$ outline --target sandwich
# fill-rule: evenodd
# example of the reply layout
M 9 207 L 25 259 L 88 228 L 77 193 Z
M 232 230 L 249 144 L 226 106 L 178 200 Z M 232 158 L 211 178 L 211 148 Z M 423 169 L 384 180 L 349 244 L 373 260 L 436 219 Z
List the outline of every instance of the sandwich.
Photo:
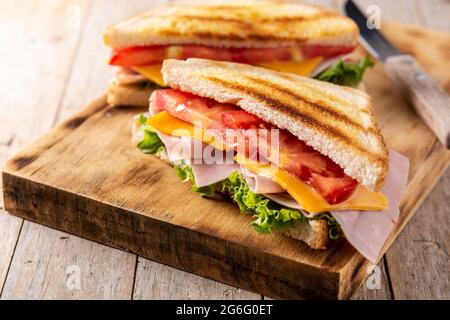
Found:
M 400 199 L 406 187 L 408 172 L 408 159 L 393 151 L 388 151 L 375 119 L 370 97 L 366 93 L 356 89 L 310 78 L 249 65 L 193 58 L 185 61 L 171 59 L 164 61 L 162 71 L 166 88 L 155 90 L 150 97 L 149 112 L 136 118 L 133 125 L 133 139 L 143 152 L 153 154 L 171 163 L 182 180 L 193 184 L 193 190 L 205 197 L 228 199 L 237 204 L 241 212 L 253 216 L 252 226 L 258 233 L 279 232 L 302 241 L 314 249 L 324 249 L 331 240 L 344 237 L 363 255 L 371 261 L 376 262 L 382 250 L 383 245 L 398 218 Z
M 228 1 L 209 4 L 174 4 L 157 7 L 138 16 L 110 26 L 104 34 L 104 43 L 113 50 L 108 63 L 114 67 L 114 78 L 108 87 L 108 101 L 111 106 L 125 105 L 147 107 L 151 91 L 164 86 L 161 71 L 162 62 L 166 59 L 202 58 L 256 65 L 280 71 L 290 72 L 306 76 L 314 76 L 340 59 L 344 59 L 356 48 L 359 32 L 357 27 L 351 19 L 315 6 L 271 1 Z

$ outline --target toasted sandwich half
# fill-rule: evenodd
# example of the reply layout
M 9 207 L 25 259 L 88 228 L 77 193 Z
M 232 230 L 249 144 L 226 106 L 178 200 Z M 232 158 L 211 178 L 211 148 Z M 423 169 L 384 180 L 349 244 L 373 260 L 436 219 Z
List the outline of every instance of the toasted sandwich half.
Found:
M 110 26 L 104 34 L 104 42 L 113 49 L 109 64 L 116 67 L 114 80 L 110 84 L 108 92 L 108 100 L 111 105 L 122 105 L 147 106 L 149 96 L 154 89 L 164 86 L 160 70 L 163 60 L 171 58 L 179 59 L 202 58 L 258 65 L 277 70 L 291 72 L 307 76 L 319 72 L 332 61 L 353 51 L 356 46 L 359 32 L 353 21 L 336 13 L 330 12 L 314 6 L 270 1 L 217 1 L 210 4 L 175 4 L 158 7 L 135 17 Z
M 142 151 L 155 154 L 172 163 L 182 180 L 192 182 L 194 190 L 207 197 L 227 197 L 236 203 L 242 212 L 253 214 L 252 224 L 256 231 L 267 233 L 278 231 L 305 242 L 313 249 L 324 249 L 329 240 L 342 235 L 369 260 L 376 261 L 399 213 L 399 201 L 406 187 L 408 172 L 408 159 L 396 153 L 388 151 L 375 119 L 370 97 L 362 91 L 309 78 L 248 65 L 199 59 L 177 60 L 164 61 L 162 71 L 165 83 L 170 88 L 155 90 L 151 96 L 149 113 L 141 115 L 134 123 L 134 139 Z

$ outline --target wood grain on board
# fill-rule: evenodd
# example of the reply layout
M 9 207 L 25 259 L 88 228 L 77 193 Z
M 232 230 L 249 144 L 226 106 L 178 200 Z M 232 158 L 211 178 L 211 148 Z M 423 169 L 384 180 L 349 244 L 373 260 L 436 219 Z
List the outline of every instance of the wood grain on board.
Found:
M 345 241 L 338 241 L 325 251 L 310 250 L 306 245 L 280 235 L 260 236 L 249 227 L 249 217 L 237 213 L 237 209 L 231 204 L 203 199 L 189 191 L 189 186 L 180 183 L 170 167 L 153 157 L 141 154 L 129 141 L 130 118 L 138 111 L 131 109 L 109 109 L 101 98 L 79 114 L 68 120 L 11 159 L 6 165 L 3 172 L 6 208 L 14 214 L 153 259 L 216 280 L 276 298 L 303 298 L 307 297 L 348 298 L 361 284 L 366 277 L 370 263 L 362 257 Z M 439 144 L 434 136 L 392 86 L 393 85 L 379 64 L 368 77 L 367 89 L 376 102 L 375 109 L 381 129 L 389 147 L 407 155 L 411 160 L 410 181 L 401 208 L 399 221 L 386 244 L 387 249 L 424 199 L 450 162 L 450 153 Z

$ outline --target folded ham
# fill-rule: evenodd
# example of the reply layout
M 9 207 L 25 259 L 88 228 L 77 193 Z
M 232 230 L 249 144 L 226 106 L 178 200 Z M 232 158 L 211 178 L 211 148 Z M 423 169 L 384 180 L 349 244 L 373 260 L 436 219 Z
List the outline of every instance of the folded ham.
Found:
M 406 189 L 409 169 L 409 159 L 394 151 L 390 151 L 389 156 L 390 161 L 389 170 L 384 186 L 381 191 L 389 198 L 389 205 L 388 209 L 381 211 L 335 211 L 331 213 L 339 224 L 350 244 L 371 262 L 376 263 L 378 259 L 383 246 L 399 217 L 399 207 L 401 198 Z
M 197 164 L 191 164 L 192 171 L 194 176 L 197 187 L 202 187 L 210 185 L 225 179 L 229 177 L 232 173 L 240 170 L 240 166 L 237 164 L 221 164 L 217 165 Z
M 272 178 L 264 176 L 254 173 L 242 166 L 240 166 L 240 170 L 251 191 L 258 194 L 273 194 L 280 193 L 285 191 L 281 186 L 272 180 Z

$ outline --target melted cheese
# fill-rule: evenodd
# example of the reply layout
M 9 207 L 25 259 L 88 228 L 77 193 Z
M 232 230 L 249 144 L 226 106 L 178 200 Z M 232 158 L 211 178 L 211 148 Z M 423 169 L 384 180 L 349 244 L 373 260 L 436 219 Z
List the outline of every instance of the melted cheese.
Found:
M 148 66 L 140 67 L 133 67 L 133 70 L 140 73 L 141 74 L 153 82 L 163 87 L 165 86 L 163 78 L 161 72 L 162 65 L 160 64 L 157 64 Z
M 190 123 L 179 119 L 171 115 L 166 111 L 162 111 L 147 120 L 147 121 L 150 126 L 167 135 L 176 136 L 187 136 L 192 137 L 205 143 L 213 146 L 213 147 L 223 151 L 227 150 L 226 146 L 221 142 L 216 140 L 215 137 L 209 134 L 204 130 L 195 127 Z
M 321 57 L 313 58 L 301 61 L 282 61 L 263 63 L 257 64 L 260 66 L 279 71 L 292 73 L 304 76 L 310 75 L 315 69 L 322 59 Z M 153 82 L 163 87 L 165 86 L 163 78 L 161 72 L 162 64 L 156 64 L 148 66 L 140 67 L 133 67 L 133 70 L 141 74 Z
M 260 63 L 257 65 L 267 68 L 279 71 L 285 72 L 292 73 L 303 76 L 309 76 L 316 68 L 322 60 L 321 56 L 301 61 L 280 61 L 264 63 Z
M 242 165 L 251 171 L 271 178 L 290 194 L 299 204 L 302 208 L 311 213 L 341 210 L 382 210 L 386 209 L 388 205 L 388 201 L 385 195 L 379 192 L 374 192 L 367 190 L 364 186 L 360 186 L 352 197 L 348 200 L 339 204 L 331 205 L 315 190 L 298 178 L 272 164 L 264 164 L 248 160 L 243 156 L 238 154 L 235 158 L 236 162 Z M 189 136 L 201 141 L 221 150 L 226 150 L 226 147 L 220 142 L 203 130 L 195 127 L 189 123 L 172 116 L 167 111 L 163 111 L 148 119 L 148 124 L 154 128 L 165 134 L 175 136 Z

